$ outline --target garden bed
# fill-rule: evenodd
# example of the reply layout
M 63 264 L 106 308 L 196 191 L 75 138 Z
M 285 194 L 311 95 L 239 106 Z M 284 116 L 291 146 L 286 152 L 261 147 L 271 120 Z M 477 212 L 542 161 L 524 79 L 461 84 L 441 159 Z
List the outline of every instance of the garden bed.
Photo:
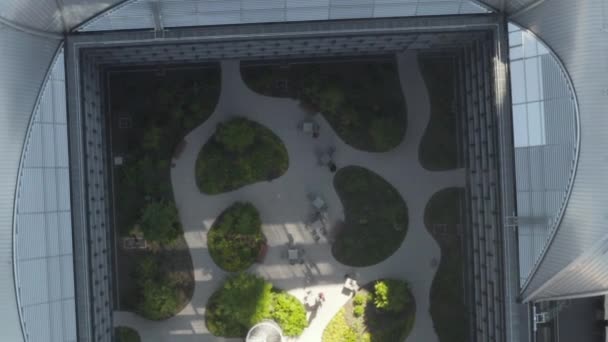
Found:
M 139 334 L 134 329 L 126 327 L 117 327 L 116 326 L 115 331 L 116 342 L 140 342 L 141 340 Z
M 120 247 L 115 254 L 120 294 L 118 306 L 123 310 L 135 311 L 151 319 L 164 319 L 176 314 L 190 301 L 194 286 L 192 263 L 189 251 L 184 240 L 173 197 L 170 175 L 171 160 L 184 136 L 207 119 L 213 112 L 219 98 L 220 84 L 219 64 L 210 64 L 189 68 L 168 68 L 162 71 L 146 69 L 110 73 L 108 80 L 110 117 L 109 122 L 113 156 L 121 156 L 123 163 L 113 168 L 113 208 L 115 237 L 125 237 L 135 234 L 141 234 L 150 248 L 143 250 L 124 250 Z M 143 280 L 138 274 L 140 265 L 153 259 L 156 271 Z M 160 299 L 150 305 L 153 297 Z
M 182 235 L 170 246 L 162 246 L 152 243 L 148 250 L 125 250 L 118 248 L 116 256 L 119 262 L 119 274 L 118 272 L 120 300 L 120 310 L 135 312 L 145 318 L 153 320 L 162 320 L 173 316 L 186 307 L 192 297 L 195 285 L 192 260 L 189 249 L 183 237 Z
M 364 168 L 355 166 L 349 166 L 339 170 L 334 177 L 334 186 L 340 198 L 344 208 L 345 219 L 344 226 L 337 235 L 332 246 L 332 252 L 336 260 L 346 265 L 360 267 L 374 265 L 386 259 L 400 247 L 406 235 L 408 226 L 408 212 L 406 204 L 396 189 L 380 176 Z
M 196 163 L 196 178 L 199 189 L 205 194 L 217 194 L 234 190 L 253 183 L 264 181 L 270 181 L 283 175 L 289 167 L 289 160 L 287 151 L 281 140 L 269 129 L 257 123 L 244 118 L 235 118 L 226 122 L 220 123 L 209 141 L 204 145 L 199 154 Z
M 243 271 L 252 265 L 260 255 L 260 252 L 265 243 L 265 238 L 261 230 L 261 220 L 258 212 L 252 204 L 237 202 L 222 212 L 212 226 L 207 236 L 209 252 L 215 263 L 223 269 L 230 272 Z
M 261 278 L 251 274 L 239 273 L 228 278 L 217 291 L 213 293 L 207 304 L 205 317 L 207 327 L 213 335 L 224 337 L 245 337 L 249 329 L 256 324 L 266 320 L 274 320 L 281 328 L 284 335 L 292 337 L 300 335 L 307 326 L 306 313 L 304 306 L 298 299 L 286 292 L 273 288 L 272 284 Z
M 433 195 L 425 209 L 425 224 L 441 248 L 441 260 L 431 287 L 430 296 L 430 313 L 440 342 L 461 342 L 468 341 L 467 334 L 467 311 L 464 300 L 463 265 L 463 258 L 461 237 L 456 230 L 458 224 L 462 223 L 460 203 L 465 191 L 460 188 L 448 188 Z M 445 229 L 441 232 L 433 228 L 433 225 L 445 225 Z
M 428 90 L 431 108 L 430 120 L 422 139 L 419 150 L 419 159 L 422 166 L 426 169 L 436 171 L 454 169 L 458 167 L 458 119 L 454 105 L 455 98 L 454 89 L 454 70 L 453 61 L 449 59 L 420 58 L 420 67 Z
M 415 316 L 415 301 L 407 286 L 403 281 L 388 279 L 368 284 L 360 289 L 353 298 L 349 300 L 330 322 L 323 333 L 322 342 L 387 342 L 404 341 L 413 327 Z M 384 286 L 384 293 L 378 295 L 380 287 L 376 288 L 379 282 Z
M 395 148 L 403 139 L 407 127 L 406 108 L 396 63 L 392 55 L 357 61 L 349 60 L 320 60 L 316 62 L 282 65 L 242 66 L 241 71 L 244 82 L 255 91 L 264 95 L 288 97 L 299 99 L 306 110 L 312 113 L 320 112 L 327 120 L 340 137 L 348 144 L 358 149 L 373 152 L 383 152 Z

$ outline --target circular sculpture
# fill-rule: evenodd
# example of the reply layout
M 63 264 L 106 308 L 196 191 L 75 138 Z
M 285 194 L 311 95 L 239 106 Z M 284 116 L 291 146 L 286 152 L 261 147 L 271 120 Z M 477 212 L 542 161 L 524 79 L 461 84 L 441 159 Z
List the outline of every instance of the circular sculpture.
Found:
M 246 337 L 246 342 L 282 342 L 283 338 L 281 330 L 279 326 L 274 322 L 269 320 L 259 323 L 250 329 Z

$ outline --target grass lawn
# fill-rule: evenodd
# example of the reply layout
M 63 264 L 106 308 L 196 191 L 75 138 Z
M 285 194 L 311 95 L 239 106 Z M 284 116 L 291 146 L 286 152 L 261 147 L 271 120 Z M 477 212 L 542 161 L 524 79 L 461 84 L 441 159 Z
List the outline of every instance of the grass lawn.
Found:
M 430 58 L 426 59 L 420 58 L 420 64 L 422 73 L 429 92 L 431 107 L 431 118 L 424 135 L 419 150 L 419 159 L 423 167 L 429 170 L 445 170 L 458 168 L 458 139 L 457 135 L 458 119 L 453 107 L 455 99 L 454 86 L 455 71 L 451 60 Z
M 196 176 L 198 187 L 203 193 L 212 194 L 217 194 L 234 190 L 250 184 L 262 181 L 269 181 L 279 177 L 287 171 L 289 164 L 289 158 L 285 147 L 280 139 L 269 129 L 257 123 L 244 118 L 235 118 L 226 122 L 220 123 L 215 132 L 199 153 L 196 163 Z
M 157 215 L 153 211 L 144 209 L 161 202 L 168 210 L 162 210 L 172 217 L 161 217 L 160 223 L 172 224 L 168 232 L 152 232 L 148 226 L 142 228 L 145 239 L 162 237 L 162 242 L 152 243 L 150 249 L 142 251 L 126 251 L 119 248 L 116 254 L 120 294 L 119 305 L 120 309 L 142 312 L 143 308 L 150 319 L 167 318 L 181 310 L 190 300 L 194 286 L 192 263 L 189 252 L 182 235 L 182 229 L 176 215 L 170 177 L 171 158 L 179 154 L 181 141 L 185 135 L 206 120 L 212 113 L 219 97 L 220 85 L 220 72 L 218 63 L 187 69 L 167 69 L 162 74 L 154 70 L 143 70 L 112 73 L 108 80 L 110 107 L 111 144 L 113 155 L 123 157 L 123 165 L 113 167 L 114 230 L 118 237 L 130 236 L 136 227 L 145 222 L 156 221 Z M 139 273 L 142 263 L 154 260 L 156 272 L 148 274 L 149 278 L 142 280 Z M 164 299 L 153 302 L 154 297 Z
M 275 321 L 281 328 L 284 335 L 292 337 L 300 335 L 308 325 L 305 308 L 297 298 L 277 288 L 273 288 L 272 284 L 260 277 L 246 273 L 239 273 L 228 278 L 217 291 L 212 294 L 206 306 L 206 313 L 205 318 L 207 327 L 213 335 L 225 337 L 245 337 L 250 328 L 264 320 L 270 319 Z
M 325 329 L 322 338 L 322 342 L 391 342 L 404 341 L 413 327 L 415 319 L 415 306 L 414 297 L 407 291 L 408 304 L 404 309 L 394 313 L 384 311 L 377 309 L 374 304 L 374 289 L 373 282 L 361 288 L 354 297 L 349 300 L 330 322 Z
M 270 96 L 292 97 L 301 101 L 302 106 L 313 113 L 321 112 L 341 138 L 350 145 L 358 149 L 374 152 L 384 152 L 396 147 L 403 139 L 407 125 L 405 101 L 402 92 L 396 63 L 393 56 L 385 56 L 370 60 L 350 61 L 338 60 L 322 60 L 312 63 L 291 64 L 286 68 L 279 65 L 242 66 L 241 71 L 244 81 L 256 92 Z
M 140 342 L 141 340 L 139 334 L 133 329 L 126 327 L 117 327 L 116 329 L 115 327 L 115 332 L 116 342 Z
M 368 266 L 376 264 L 384 260 L 394 253 L 401 245 L 406 235 L 408 226 L 408 212 L 406 204 L 394 187 L 378 175 L 364 168 L 355 166 L 349 166 L 339 170 L 334 177 L 334 185 L 343 205 L 345 214 L 345 225 L 337 234 L 335 241 L 332 246 L 332 253 L 339 262 L 351 266 Z
M 211 228 L 207 236 L 209 251 L 215 263 L 223 269 L 230 272 L 242 271 L 246 269 L 254 263 L 259 255 L 261 247 L 265 242 L 265 238 L 261 230 L 261 220 L 258 211 L 252 204 L 237 202 L 232 205 L 221 213 Z
M 431 228 L 430 231 L 440 246 L 442 255 L 438 269 L 431 288 L 430 302 L 430 311 L 440 342 L 467 342 L 467 312 L 464 301 L 463 268 L 463 255 L 461 238 L 454 232 L 440 232 Z M 460 205 L 464 190 L 460 188 L 449 188 L 436 193 L 428 203 L 425 212 L 425 223 L 428 229 L 435 224 L 448 224 L 447 229 L 456 229 L 456 224 L 462 223 Z

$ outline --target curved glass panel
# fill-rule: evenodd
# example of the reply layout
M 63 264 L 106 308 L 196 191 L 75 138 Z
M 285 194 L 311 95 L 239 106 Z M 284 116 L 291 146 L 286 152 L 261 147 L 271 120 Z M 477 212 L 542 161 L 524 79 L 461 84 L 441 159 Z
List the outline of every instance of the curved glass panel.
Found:
M 15 246 L 14 253 L 19 302 L 26 341 L 40 341 L 59 342 L 76 341 L 76 328 L 71 214 L 70 209 L 70 194 L 66 108 L 64 60 L 63 50 L 60 50 L 55 60 L 48 78 L 44 85 L 29 128 L 25 145 L 17 190 L 15 229 Z
M 468 14 L 490 13 L 488 8 L 469 0 L 300 0 L 131 0 L 102 14 L 79 27 L 77 31 L 92 31 L 159 28 L 254 23 L 365 18 Z
M 570 80 L 558 59 L 543 42 L 531 33 L 516 25 L 509 23 L 510 67 L 514 140 L 517 207 L 517 220 L 519 243 L 520 280 L 523 285 L 545 249 L 560 220 L 569 194 L 576 163 L 578 143 L 578 111 L 574 92 Z

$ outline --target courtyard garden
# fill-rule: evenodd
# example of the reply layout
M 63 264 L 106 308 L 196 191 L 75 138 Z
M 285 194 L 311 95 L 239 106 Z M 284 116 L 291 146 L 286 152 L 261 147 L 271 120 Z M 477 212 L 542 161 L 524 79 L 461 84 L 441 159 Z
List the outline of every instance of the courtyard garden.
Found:
M 455 109 L 455 103 L 456 97 L 454 93 L 455 83 L 455 71 L 452 59 L 421 58 L 420 63 L 421 71 L 428 89 L 430 99 L 431 111 L 430 120 L 420 145 L 419 158 L 421 165 L 428 170 L 436 171 L 454 169 L 458 167 L 458 118 Z
M 207 327 L 212 334 L 216 336 L 237 338 L 245 336 L 251 327 L 265 320 L 273 320 L 280 326 L 285 336 L 295 337 L 301 334 L 308 324 L 304 306 L 297 298 L 279 289 L 274 288 L 272 284 L 260 277 L 246 273 L 239 273 L 229 277 L 216 292 L 212 294 L 207 304 L 205 317 Z
M 334 186 L 344 208 L 345 218 L 344 227 L 338 232 L 332 247 L 332 253 L 337 260 L 345 265 L 362 267 L 376 264 L 384 260 L 394 253 L 401 245 L 406 235 L 408 226 L 408 212 L 406 204 L 396 189 L 380 176 L 367 169 L 356 166 L 349 166 L 338 170 L 334 178 Z
M 254 263 L 260 254 L 266 239 L 262 233 L 261 228 L 261 220 L 258 212 L 254 206 L 250 203 L 237 202 L 232 205 L 221 213 L 212 226 L 207 235 L 209 252 L 215 263 L 223 269 L 230 272 L 242 271 L 246 269 Z
M 116 328 L 115 329 L 115 334 L 116 342 L 140 342 L 141 340 L 139 334 L 133 329 L 126 327 L 118 327 Z
M 114 167 L 113 171 L 114 227 L 120 247 L 124 239 L 145 239 L 145 248 L 118 248 L 116 253 L 119 288 L 119 307 L 124 310 L 135 311 L 147 319 L 160 320 L 173 316 L 189 302 L 194 290 L 193 268 L 188 247 L 185 242 L 173 196 L 170 176 L 171 160 L 180 153 L 183 137 L 194 128 L 204 122 L 213 112 L 219 96 L 220 84 L 219 65 L 213 64 L 194 69 L 138 70 L 111 73 L 108 79 L 111 136 Z
M 373 152 L 384 152 L 395 148 L 403 139 L 407 125 L 406 108 L 396 63 L 391 55 L 364 60 L 320 60 L 315 62 L 297 63 L 286 65 L 242 65 L 241 70 L 243 79 L 252 90 L 265 95 L 272 96 L 290 97 L 299 100 L 303 108 L 312 113 L 320 112 L 344 141 L 357 149 Z
M 441 248 L 441 260 L 431 287 L 430 298 L 430 312 L 434 323 L 434 327 L 440 342 L 462 342 L 467 341 L 467 330 L 466 309 L 464 299 L 462 239 L 456 230 L 458 224 L 462 224 L 462 213 L 461 205 L 465 189 L 459 188 L 449 188 L 438 192 L 430 199 L 425 210 L 425 224 Z
M 415 302 L 406 282 L 394 279 L 382 279 L 362 287 L 344 306 L 334 317 L 325 329 L 323 335 L 322 342 L 386 342 L 403 341 L 409 334 L 414 324 L 415 316 Z
M 196 179 L 200 190 L 207 194 L 217 194 L 234 190 L 253 183 L 272 180 L 279 177 L 285 173 L 289 165 L 289 160 L 286 148 L 278 137 L 269 129 L 253 121 L 243 118 L 234 118 L 218 124 L 216 131 L 207 143 L 202 148 L 196 162 Z

